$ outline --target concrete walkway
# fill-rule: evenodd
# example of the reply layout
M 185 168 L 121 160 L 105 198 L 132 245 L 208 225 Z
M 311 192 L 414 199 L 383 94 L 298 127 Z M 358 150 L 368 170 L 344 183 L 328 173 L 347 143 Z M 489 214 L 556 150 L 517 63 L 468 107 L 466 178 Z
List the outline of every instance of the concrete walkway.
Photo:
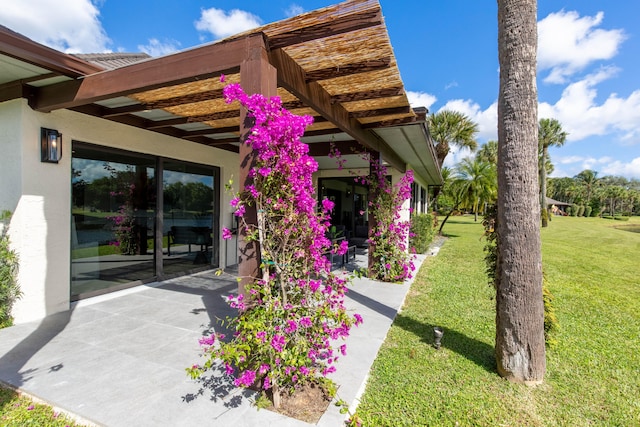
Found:
M 226 377 L 214 373 L 202 381 L 192 381 L 186 376 L 185 367 L 201 362 L 198 339 L 220 325 L 216 320 L 234 314 L 222 298 L 238 289 L 235 278 L 229 275 L 215 276 L 212 271 L 153 284 L 79 302 L 70 311 L 50 316 L 40 322 L 18 325 L 0 331 L 0 380 L 65 411 L 75 414 L 84 422 L 107 426 L 193 426 L 197 425 L 298 427 L 311 425 L 267 410 L 257 410 L 252 404 L 255 393 L 235 388 Z M 348 355 L 340 359 L 331 378 L 339 385 L 338 396 L 354 406 L 364 389 L 369 370 L 396 314 L 402 306 L 410 284 L 387 284 L 358 278 L 351 286 L 346 303 L 349 312 L 362 314 L 365 323 L 353 329 L 348 341 Z M 345 416 L 331 403 L 317 426 L 342 426 Z M 418 269 L 426 257 L 419 256 L 416 262 Z

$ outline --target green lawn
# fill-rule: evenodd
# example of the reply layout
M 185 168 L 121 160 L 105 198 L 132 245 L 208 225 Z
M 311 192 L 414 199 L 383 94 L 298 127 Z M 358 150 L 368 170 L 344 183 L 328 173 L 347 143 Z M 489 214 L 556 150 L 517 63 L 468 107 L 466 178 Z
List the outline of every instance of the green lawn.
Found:
M 81 425 L 75 423 L 68 417 L 55 411 L 50 407 L 46 405 L 35 403 L 27 397 L 20 395 L 16 392 L 7 388 L 0 386 L 0 426 L 5 427 L 43 426 L 52 427 L 78 427 Z
M 495 329 L 494 290 L 488 285 L 484 271 L 482 226 L 470 217 L 454 217 L 447 222 L 443 231 L 450 237 L 437 256 L 426 261 L 410 291 L 405 307 L 394 323 L 375 363 L 358 414 L 367 426 L 639 426 L 640 419 L 640 234 L 616 228 L 621 222 L 596 218 L 554 217 L 547 228 L 542 230 L 544 270 L 555 298 L 556 313 L 560 323 L 557 347 L 547 352 L 547 373 L 544 385 L 535 388 L 512 384 L 500 378 L 496 373 L 493 349 Z M 439 350 L 432 348 L 434 325 L 444 327 L 443 347 Z M 624 225 L 640 226 L 640 218 L 633 218 Z

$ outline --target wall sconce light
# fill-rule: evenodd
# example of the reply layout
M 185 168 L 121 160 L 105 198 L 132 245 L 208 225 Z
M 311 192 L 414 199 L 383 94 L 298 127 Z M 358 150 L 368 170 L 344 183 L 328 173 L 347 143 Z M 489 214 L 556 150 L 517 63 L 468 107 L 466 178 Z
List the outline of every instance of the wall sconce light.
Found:
M 41 162 L 58 163 L 62 155 L 62 134 L 56 130 L 44 128 L 41 128 Z

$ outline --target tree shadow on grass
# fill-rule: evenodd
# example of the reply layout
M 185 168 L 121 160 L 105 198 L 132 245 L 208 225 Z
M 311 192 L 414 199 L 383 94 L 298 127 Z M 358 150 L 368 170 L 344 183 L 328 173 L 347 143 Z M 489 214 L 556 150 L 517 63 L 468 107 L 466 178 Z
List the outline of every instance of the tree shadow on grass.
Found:
M 403 314 L 398 314 L 394 322 L 395 325 L 409 332 L 413 333 L 420 338 L 422 342 L 430 345 L 434 345 L 434 326 L 440 326 L 444 332 L 441 344 L 442 347 L 457 353 L 491 373 L 497 373 L 496 367 L 494 347 L 484 342 L 471 337 L 442 325 L 435 325 L 421 322 Z
M 396 314 L 396 309 L 360 293 L 350 289 L 346 295 L 349 298 L 390 319 L 394 319 L 392 324 L 414 334 L 420 338 L 425 344 L 434 345 L 434 327 L 439 326 L 443 329 L 444 333 L 442 341 L 442 347 L 455 352 L 461 355 L 491 373 L 497 373 L 495 361 L 495 356 L 494 347 L 488 344 L 449 328 L 443 325 L 438 325 L 428 324 L 414 319 L 401 313 Z

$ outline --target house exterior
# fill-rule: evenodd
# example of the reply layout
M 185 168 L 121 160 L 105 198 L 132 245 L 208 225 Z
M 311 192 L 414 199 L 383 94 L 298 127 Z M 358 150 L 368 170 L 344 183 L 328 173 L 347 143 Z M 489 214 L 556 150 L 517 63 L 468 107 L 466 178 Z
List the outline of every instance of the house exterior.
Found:
M 281 97 L 285 107 L 295 113 L 313 115 L 315 120 L 303 139 L 321 167 L 316 176 L 319 197 L 330 196 L 340 204 L 333 220 L 354 235 L 363 233 L 369 223 L 366 212 L 367 190 L 353 183 L 353 173 L 368 174 L 370 163 L 359 153 L 368 152 L 371 159 L 387 164 L 394 182 L 408 170 L 414 170 L 413 197 L 402 213 L 408 218 L 410 205 L 417 213 L 428 209 L 428 187 L 441 185 L 442 179 L 426 124 L 426 110 L 410 108 L 378 2 L 369 0 L 354 0 L 277 22 L 221 41 L 157 58 L 134 54 L 70 55 L 42 46 L 0 25 L 0 198 L 0 210 L 11 210 L 10 239 L 20 258 L 19 282 L 24 295 L 13 308 L 16 323 L 35 320 L 69 308 L 73 301 L 201 270 L 238 265 L 239 276 L 253 276 L 259 264 L 242 239 L 222 240 L 222 227 L 235 228 L 227 182 L 237 191 L 251 169 L 252 152 L 240 142 L 250 128 L 243 110 L 222 100 L 220 76 L 224 73 L 227 82 L 239 82 L 247 92 Z M 346 164 L 340 169 L 329 153 L 338 148 Z

